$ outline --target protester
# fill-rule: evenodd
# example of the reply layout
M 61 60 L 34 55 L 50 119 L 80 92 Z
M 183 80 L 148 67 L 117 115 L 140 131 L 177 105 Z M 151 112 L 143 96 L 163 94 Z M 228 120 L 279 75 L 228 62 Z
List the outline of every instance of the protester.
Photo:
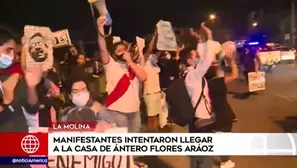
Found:
M 129 52 L 130 48 L 121 42 L 114 44 L 114 49 L 112 53 L 117 61 L 112 58 L 107 49 L 106 44 L 104 30 L 104 26 L 106 22 L 105 17 L 99 17 L 97 22 L 99 31 L 98 42 L 101 58 L 104 68 L 106 74 L 107 86 L 106 90 L 108 94 L 106 100 L 105 104 L 116 124 L 120 127 L 127 127 L 129 132 L 140 132 L 141 124 L 140 111 L 140 101 L 139 97 L 140 83 L 146 81 L 147 77 L 147 73 L 138 65 L 134 62 L 132 56 Z M 136 160 L 136 164 L 143 168 L 148 166 Z
M 211 65 L 214 59 L 216 54 L 220 52 L 220 47 L 219 49 L 217 42 L 212 41 L 212 33 L 202 22 L 201 27 L 206 33 L 205 39 L 209 39 L 207 41 L 202 43 L 198 43 L 197 49 L 200 57 L 199 60 L 196 55 L 190 53 L 191 50 L 188 50 L 189 52 L 184 51 L 181 55 L 181 59 L 183 60 L 183 63 L 187 65 L 187 70 L 185 73 L 185 82 L 187 91 L 190 96 L 193 107 L 197 107 L 195 112 L 195 116 L 192 118 L 206 119 L 210 119 L 211 117 L 209 110 L 212 109 L 211 105 L 211 101 L 209 95 L 209 90 L 208 85 L 204 77 L 205 74 Z M 212 167 L 213 163 L 212 158 L 205 156 L 206 157 L 200 156 L 191 156 L 191 168 L 208 168 Z M 189 123 L 189 132 L 192 133 L 210 132 L 213 131 L 206 128 L 197 128 L 195 124 L 195 120 L 193 120 L 192 123 Z M 203 89 L 202 87 L 204 82 L 205 84 Z M 202 42 L 201 38 L 199 42 Z
M 143 54 L 143 60 L 141 60 L 141 64 L 146 72 L 148 76 L 146 81 L 144 82 L 143 91 L 143 96 L 146 106 L 146 112 L 148 117 L 148 121 L 147 125 L 149 130 L 154 132 L 159 130 L 159 128 L 163 128 L 167 125 L 168 110 L 162 110 L 165 108 L 162 108 L 161 101 L 162 95 L 160 86 L 159 77 L 160 69 L 157 64 L 157 57 L 154 53 L 153 55 L 153 50 L 157 36 L 157 30 L 156 28 L 154 35 L 153 35 L 148 47 L 147 48 Z M 142 51 L 139 52 L 142 54 Z
M 207 80 L 208 85 L 210 93 L 210 97 L 212 102 L 212 107 L 213 109 L 216 113 L 216 121 L 212 126 L 215 132 L 231 132 L 232 130 L 233 121 L 234 113 L 227 99 L 227 84 L 237 79 L 238 75 L 238 69 L 234 59 L 234 55 L 231 51 L 230 53 L 226 53 L 225 59 L 226 57 L 228 64 L 228 65 L 231 69 L 231 74 L 229 75 L 225 75 L 224 77 L 220 77 L 220 67 L 216 65 L 211 66 L 208 70 L 205 75 L 205 77 Z M 233 168 L 235 165 L 229 158 L 228 156 L 222 156 L 221 159 L 221 163 L 220 167 L 223 168 Z
M 117 121 L 116 124 L 123 127 L 128 127 L 130 132 L 140 132 L 140 119 L 139 108 L 140 104 L 139 95 L 139 83 L 144 81 L 147 79 L 147 75 L 145 71 L 132 61 L 131 55 L 128 51 L 127 46 L 121 43 L 116 44 L 115 49 L 113 53 L 119 61 L 116 62 L 111 56 L 107 50 L 105 41 L 104 36 L 104 32 L 105 18 L 101 17 L 98 20 L 99 33 L 98 39 L 98 43 L 100 51 L 101 58 L 104 65 L 107 81 L 107 89 L 108 95 L 106 99 L 106 106 L 107 108 Z
M 242 60 L 242 64 L 243 64 L 245 71 L 244 69 L 244 73 L 248 86 L 249 81 L 248 77 L 248 73 L 252 72 L 256 72 L 257 73 L 259 71 L 261 63 L 260 64 L 260 60 L 257 54 L 257 51 L 255 47 L 249 47 L 246 52 L 241 56 L 243 56 Z M 248 92 L 242 96 L 244 97 L 242 98 L 247 98 L 252 95 L 256 95 L 258 93 L 252 92 Z
M 105 109 L 99 102 L 92 100 L 90 91 L 86 78 L 86 76 L 79 76 L 73 75 L 68 79 L 66 89 L 66 93 L 71 101 L 65 109 L 63 113 L 62 120 L 62 121 L 66 121 L 69 114 L 73 112 L 82 115 L 83 118 L 85 114 L 87 118 L 91 118 L 87 116 L 88 115 L 92 115 L 88 112 L 88 113 L 84 113 L 85 111 L 93 111 L 93 115 L 98 117 L 98 119 L 110 120 L 109 119 L 108 114 L 106 114 L 106 110 Z M 82 110 L 79 109 L 84 109 Z
M 2 27 L 0 30 L 0 73 L 1 71 L 0 79 L 2 83 L 2 91 L 3 95 L 1 107 L 0 118 L 0 132 L 28 132 L 28 126 L 25 117 L 23 113 L 22 106 L 29 113 L 33 114 L 38 112 L 38 98 L 36 90 L 36 85 L 40 82 L 42 75 L 42 68 L 38 67 L 35 69 L 27 69 L 24 74 L 24 79 L 26 80 L 21 80 L 23 73 L 20 63 L 14 63 L 15 56 L 16 42 L 17 40 L 12 31 L 7 28 Z

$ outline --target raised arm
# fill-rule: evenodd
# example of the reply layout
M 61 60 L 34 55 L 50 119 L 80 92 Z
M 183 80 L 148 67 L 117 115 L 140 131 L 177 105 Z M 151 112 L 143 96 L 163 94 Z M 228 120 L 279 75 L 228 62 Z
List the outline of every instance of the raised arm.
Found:
M 106 23 L 106 18 L 101 16 L 102 17 L 99 17 L 97 21 L 98 31 L 98 43 L 99 51 L 101 58 L 103 64 L 105 64 L 109 63 L 111 57 L 107 49 L 106 40 L 105 42 L 104 26 Z
M 190 28 L 190 32 L 191 36 L 195 38 L 196 39 L 198 43 L 202 43 L 202 39 L 200 35 L 199 34 L 195 32 L 193 28 Z
M 151 54 L 152 54 L 155 42 L 158 34 L 157 33 L 157 28 L 156 28 L 153 36 L 151 40 L 147 49 L 143 55 L 144 57 L 144 62 L 146 62 Z
M 226 84 L 231 82 L 238 78 L 239 73 L 238 72 L 238 68 L 236 64 L 235 59 L 233 55 L 234 54 L 229 53 L 228 52 L 226 56 L 225 56 L 227 59 L 228 64 L 231 69 L 231 74 L 230 74 L 226 76 L 225 77 L 225 82 Z M 229 55 L 230 54 L 232 55 Z
M 211 30 L 206 27 L 204 23 L 202 23 L 201 26 L 202 28 L 206 33 L 208 37 L 208 41 L 205 43 L 201 43 L 197 45 L 197 49 L 200 57 L 200 61 L 196 64 L 195 71 L 197 77 L 199 78 L 203 77 L 212 63 L 216 54 L 219 43 L 212 40 L 212 34 Z M 200 47 L 202 48 L 199 48 Z
M 129 52 L 128 53 L 129 49 L 124 53 L 123 57 L 124 61 L 125 59 L 127 63 L 132 70 L 135 74 L 138 79 L 142 82 L 144 82 L 147 78 L 147 73 L 139 66 L 133 61 Z

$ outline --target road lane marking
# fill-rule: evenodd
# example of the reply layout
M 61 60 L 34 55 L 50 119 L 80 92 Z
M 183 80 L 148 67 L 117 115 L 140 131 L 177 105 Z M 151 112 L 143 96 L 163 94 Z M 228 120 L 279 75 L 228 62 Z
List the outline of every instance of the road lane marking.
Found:
M 274 93 L 272 94 L 283 99 L 285 99 L 292 102 L 294 101 L 294 99 L 288 96 L 287 96 L 280 94 Z

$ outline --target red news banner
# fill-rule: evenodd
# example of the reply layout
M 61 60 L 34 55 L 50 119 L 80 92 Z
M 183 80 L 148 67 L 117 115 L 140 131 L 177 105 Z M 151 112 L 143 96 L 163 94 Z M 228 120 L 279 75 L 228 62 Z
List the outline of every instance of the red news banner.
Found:
M 0 156 L 28 156 L 32 155 L 32 154 L 37 156 L 48 155 L 48 133 L 1 133 L 0 136 Z

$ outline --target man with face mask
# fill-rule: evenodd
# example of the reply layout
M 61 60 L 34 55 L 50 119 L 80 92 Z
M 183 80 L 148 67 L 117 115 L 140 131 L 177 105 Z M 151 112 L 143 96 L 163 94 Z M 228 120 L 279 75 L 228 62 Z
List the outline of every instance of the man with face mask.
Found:
M 105 17 L 99 17 L 97 23 L 99 31 L 98 40 L 99 50 L 106 75 L 107 85 L 106 89 L 108 94 L 106 100 L 105 104 L 110 113 L 116 120 L 116 124 L 121 127 L 128 127 L 129 132 L 139 132 L 141 127 L 140 112 L 139 113 L 140 107 L 139 92 L 140 82 L 147 80 L 147 73 L 138 65 L 134 62 L 127 46 L 122 43 L 117 44 L 114 48 L 113 54 L 115 55 L 116 59 L 112 58 L 107 49 L 106 44 L 104 30 L 104 26 L 106 22 Z
M 29 51 L 30 55 L 35 62 L 41 62 L 45 61 L 48 57 L 48 52 L 47 54 L 48 47 L 43 36 L 39 33 L 37 33 L 33 35 L 29 41 Z
M 42 68 L 40 67 L 35 69 L 27 70 L 24 74 L 20 65 L 20 64 L 14 62 L 15 56 L 16 43 L 16 39 L 13 34 L 9 29 L 5 28 L 0 28 L 0 79 L 2 83 L 2 87 L 1 91 L 3 95 L 1 103 L 0 116 L 0 132 L 28 132 L 28 126 L 26 122 L 26 119 L 23 113 L 22 107 L 29 113 L 33 114 L 38 112 L 38 107 L 37 102 L 38 100 L 36 92 L 36 85 L 40 82 L 42 74 Z M 19 79 L 24 75 L 26 83 Z

